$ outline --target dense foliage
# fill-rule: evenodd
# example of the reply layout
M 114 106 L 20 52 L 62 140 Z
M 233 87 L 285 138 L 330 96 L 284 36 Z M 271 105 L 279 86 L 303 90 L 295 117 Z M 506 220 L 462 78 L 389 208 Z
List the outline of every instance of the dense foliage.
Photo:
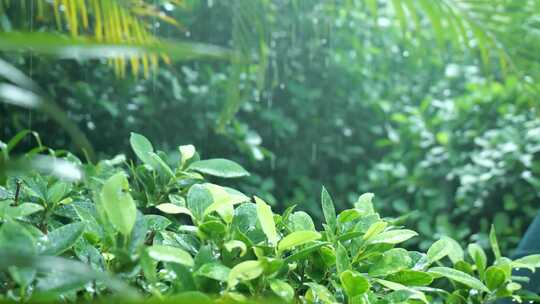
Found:
M 239 39 L 232 23 L 251 7 L 222 2 L 188 1 L 183 7 L 169 12 L 171 18 L 181 21 L 190 31 L 182 33 L 166 23 L 154 31 L 163 36 L 209 42 L 217 45 L 238 47 L 234 41 L 240 39 L 253 61 L 242 68 L 236 86 L 238 93 L 231 105 L 228 89 L 236 70 L 228 64 L 199 60 L 192 63 L 164 66 L 148 79 L 118 79 L 110 66 L 66 60 L 59 61 L 34 55 L 8 54 L 4 57 L 34 78 L 83 130 L 98 152 L 110 156 L 125 148 L 130 130 L 145 132 L 166 151 L 174 153 L 176 142 L 189 142 L 201 148 L 208 156 L 237 155 L 235 160 L 252 169 L 252 176 L 234 183 L 239 189 L 255 193 L 281 211 L 291 204 L 298 204 L 318 220 L 322 218 L 314 193 L 324 184 L 335 193 L 338 209 L 347 208 L 345 203 L 365 192 L 377 192 L 381 211 L 394 216 L 409 214 L 409 223 L 431 239 L 419 246 L 425 250 L 430 242 L 444 235 L 461 240 L 472 240 L 487 244 L 488 224 L 493 222 L 502 236 L 501 247 L 512 251 L 536 212 L 539 186 L 535 176 L 538 169 L 537 137 L 537 115 L 527 78 L 502 78 L 502 69 L 491 76 L 483 72 L 474 50 L 466 53 L 450 42 L 441 55 L 438 34 L 427 28 L 417 28 L 411 33 L 393 25 L 393 12 L 376 16 L 362 2 L 309 5 L 301 1 L 277 1 L 257 8 L 267 16 L 255 24 L 263 23 L 265 31 L 243 33 Z M 5 139 L 24 129 L 39 130 L 48 146 L 63 147 L 73 143 L 63 130 L 51 124 L 49 118 L 3 105 L 0 119 Z M 238 110 L 238 114 L 229 124 L 223 124 L 224 114 Z M 51 24 L 42 22 L 33 25 L 41 30 L 51 30 Z M 264 61 L 256 44 L 269 47 Z
M 536 268 L 538 255 L 512 261 L 501 256 L 501 251 L 510 256 L 538 210 L 540 191 L 540 120 L 538 111 L 540 46 L 540 1 L 476 0 L 324 0 L 0 0 L 0 270 L 0 294 L 6 299 L 101 300 L 114 293 L 125 298 L 151 295 L 156 301 L 176 296 L 196 302 L 211 298 L 222 302 L 261 298 L 282 301 L 371 303 L 486 303 L 502 297 L 535 301 L 535 295 L 522 293 L 521 283 L 527 279 L 510 275 L 513 268 Z M 145 134 L 164 151 L 156 151 L 147 139 L 131 131 Z M 200 160 L 196 145 L 208 160 Z
M 382 218 L 375 210 L 376 202 L 372 193 L 362 194 L 343 211 L 337 213 L 331 195 L 323 187 L 319 203 L 325 222 L 322 230 L 317 229 L 311 216 L 293 206 L 277 215 L 265 201 L 256 196 L 250 198 L 238 190 L 206 181 L 224 181 L 249 175 L 247 171 L 235 162 L 220 158 L 202 160 L 192 144 L 178 147 L 181 156 L 173 164 L 142 135 L 131 133 L 130 144 L 140 163 L 129 161 L 122 155 L 95 164 L 83 163 L 71 154 L 49 160 L 64 169 L 48 172 L 11 172 L 6 187 L 0 189 L 0 296 L 9 300 L 60 300 L 67 301 L 101 299 L 112 294 L 134 299 L 141 297 L 167 298 L 186 301 L 232 303 L 256 298 L 280 302 L 321 303 L 490 303 L 499 298 L 511 298 L 518 301 L 536 301 L 539 297 L 520 289 L 523 278 L 511 276 L 512 268 L 540 268 L 540 255 L 527 256 L 513 261 L 502 256 L 493 227 L 489 236 L 492 253 L 488 255 L 477 243 L 470 244 L 465 249 L 449 236 L 432 243 L 426 253 L 404 249 L 402 243 L 419 236 L 415 231 L 403 228 L 398 219 Z M 13 140 L 2 149 L 4 159 L 17 142 Z M 33 160 L 31 151 L 25 161 Z

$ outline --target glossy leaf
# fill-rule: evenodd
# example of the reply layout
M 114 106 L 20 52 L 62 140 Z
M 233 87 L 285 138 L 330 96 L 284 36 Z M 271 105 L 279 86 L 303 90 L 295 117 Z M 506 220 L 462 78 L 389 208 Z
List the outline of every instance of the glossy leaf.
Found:
M 498 267 L 494 266 L 491 266 L 486 270 L 485 275 L 485 282 L 487 287 L 491 290 L 495 290 L 502 286 L 506 280 L 506 276 L 504 271 Z
M 77 222 L 70 224 L 66 225 L 52 231 L 48 235 L 48 240 L 42 253 L 42 254 L 47 255 L 58 255 L 64 252 L 73 246 L 77 240 L 82 234 L 85 228 L 85 222 Z
M 335 251 L 336 255 L 336 270 L 338 275 L 351 268 L 350 267 L 350 258 L 349 258 L 347 249 L 340 243 L 338 241 L 337 246 Z
M 196 184 L 191 187 L 188 192 L 187 197 L 187 206 L 193 215 L 198 221 L 202 221 L 205 210 L 213 203 L 213 199 L 211 194 L 203 185 Z
M 306 213 L 302 211 L 298 211 L 293 213 L 289 216 L 288 222 L 289 220 L 289 227 L 290 227 L 292 231 L 306 231 L 304 230 L 316 231 L 315 226 L 311 217 Z
M 485 269 L 486 269 L 487 265 L 487 258 L 486 254 L 482 248 L 479 245 L 475 244 L 470 244 L 467 249 L 469 254 L 475 263 L 478 271 L 479 271 L 481 277 L 482 277 Z
M 337 226 L 337 223 L 335 207 L 328 191 L 323 186 L 321 193 L 321 203 L 324 217 L 327 224 L 331 231 L 335 231 Z
M 7 221 L 0 226 L 0 252 L 13 253 L 24 255 L 25 254 L 35 254 L 37 250 L 36 241 L 34 237 L 20 224 L 16 222 L 12 221 Z
M 370 284 L 368 280 L 361 274 L 355 271 L 351 270 L 347 270 L 340 274 L 340 281 L 347 295 L 351 298 L 361 295 L 367 292 L 370 288 Z
M 191 216 L 189 217 L 193 217 L 193 216 L 191 212 L 188 208 L 169 203 L 162 203 L 164 204 L 157 205 L 156 208 L 165 213 L 170 214 L 185 214 Z
M 494 225 L 492 225 L 490 230 L 489 237 L 491 247 L 496 259 L 500 259 L 502 257 L 499 246 Z
M 109 178 L 105 183 L 100 193 L 100 199 L 104 209 L 111 224 L 121 233 L 128 236 L 134 228 L 137 212 L 135 204 L 129 192 L 129 184 L 127 179 L 121 171 Z
M 246 254 L 247 250 L 247 248 L 244 242 L 236 240 L 232 240 L 227 242 L 223 245 L 226 250 L 230 252 L 231 252 L 235 249 L 239 249 L 240 251 L 240 256 L 244 256 Z
M 411 230 L 403 229 L 393 230 L 383 232 L 377 235 L 370 240 L 370 243 L 377 244 L 377 243 L 396 244 L 401 243 L 410 239 L 418 235 L 417 233 Z
M 537 268 L 540 268 L 540 254 L 534 254 L 517 259 L 512 262 L 512 267 L 515 268 L 525 268 L 529 269 L 533 272 L 535 272 Z
M 406 286 L 427 286 L 431 284 L 434 278 L 428 273 L 420 271 L 411 270 L 405 269 L 407 270 L 402 270 L 396 273 L 390 275 L 385 279 L 387 280 L 405 285 Z
M 130 143 L 133 150 L 139 159 L 144 163 L 151 166 L 152 168 L 157 169 L 158 165 L 150 153 L 154 153 L 154 149 L 151 143 L 147 138 L 140 134 L 132 132 L 130 138 Z
M 282 238 L 278 244 L 278 251 L 282 252 L 307 243 L 320 239 L 321 235 L 317 232 L 313 231 L 296 231 Z
M 236 163 L 232 161 L 225 159 L 209 159 L 207 160 L 203 160 L 192 163 L 189 167 L 190 169 L 204 174 L 225 178 L 235 178 L 242 177 L 250 175 L 243 167 Z
M 489 292 L 489 290 L 482 282 L 475 278 L 465 273 L 451 268 L 445 267 L 434 267 L 429 269 L 429 273 L 440 276 L 445 277 L 449 279 L 463 284 L 471 288 L 475 289 L 479 291 Z
M 160 245 L 154 245 L 147 248 L 147 253 L 149 257 L 157 261 L 175 263 L 187 266 L 188 267 L 193 267 L 194 263 L 192 256 L 184 250 L 176 247 Z
M 272 279 L 269 283 L 270 289 L 278 296 L 286 302 L 292 302 L 294 298 L 295 293 L 293 287 L 292 289 L 291 285 L 282 280 L 276 279 Z
M 257 216 L 261 225 L 262 229 L 266 236 L 269 242 L 274 245 L 277 244 L 278 238 L 272 211 L 270 206 L 266 204 L 263 200 L 255 196 L 254 198 L 256 203 L 257 211 Z
M 238 264 L 232 268 L 230 272 L 227 280 L 229 288 L 233 288 L 241 281 L 249 281 L 258 278 L 263 273 L 264 269 L 263 264 L 259 261 L 245 261 Z
M 231 269 L 219 263 L 207 263 L 203 265 L 196 271 L 196 275 L 205 277 L 219 281 L 226 282 L 228 279 Z
M 450 245 L 447 239 L 443 238 L 432 244 L 427 253 L 427 256 L 430 263 L 433 263 L 440 260 L 448 255 L 451 249 Z
M 412 260 L 408 254 L 407 251 L 401 248 L 395 248 L 390 250 L 383 253 L 381 257 L 372 264 L 369 269 L 369 274 L 373 276 L 386 276 L 412 267 Z

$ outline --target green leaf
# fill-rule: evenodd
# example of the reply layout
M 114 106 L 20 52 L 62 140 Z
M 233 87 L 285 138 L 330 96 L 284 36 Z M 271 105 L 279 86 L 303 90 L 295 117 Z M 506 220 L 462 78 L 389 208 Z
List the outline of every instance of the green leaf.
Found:
M 412 260 L 408 253 L 405 249 L 399 248 L 395 248 L 389 250 L 385 252 L 370 266 L 369 271 L 370 276 L 386 276 L 390 274 L 395 273 L 408 268 L 412 267 Z
M 428 273 L 420 271 L 405 269 L 407 270 L 402 270 L 396 273 L 394 273 L 386 277 L 387 280 L 405 285 L 406 286 L 427 286 L 431 284 L 434 278 Z
M 502 257 L 498 243 L 496 235 L 495 226 L 493 225 L 491 225 L 491 227 L 489 235 L 490 244 L 496 260 L 500 259 Z
M 27 254 L 31 255 L 36 253 L 36 243 L 34 237 L 29 233 L 25 227 L 18 223 L 13 221 L 9 221 L 2 224 L 0 228 L 0 252 L 22 254 Z
M 225 178 L 236 178 L 240 177 L 249 176 L 249 174 L 243 167 L 236 163 L 232 161 L 225 159 L 209 159 L 193 162 L 189 167 L 189 169 L 205 174 Z
M 194 184 L 189 190 L 187 196 L 187 205 L 189 209 L 195 218 L 199 221 L 203 220 L 204 213 L 207 208 L 213 203 L 213 199 L 211 193 L 204 186 L 199 184 Z
M 268 241 L 273 245 L 277 244 L 278 236 L 276 230 L 275 224 L 272 211 L 270 206 L 266 204 L 263 200 L 255 196 L 255 200 L 257 209 L 257 216 L 261 225 L 263 231 L 267 237 Z
M 193 217 L 193 215 L 189 209 L 188 208 L 169 203 L 162 203 L 164 204 L 157 205 L 156 208 L 161 211 L 168 214 L 185 214 L 191 216 L 189 217 Z
M 161 245 L 154 245 L 147 248 L 147 253 L 149 257 L 157 261 L 175 263 L 183 265 L 189 267 L 194 267 L 194 262 L 192 257 L 189 253 L 182 249 L 176 247 Z
M 292 302 L 294 298 L 295 292 L 294 294 L 294 289 L 289 284 L 284 281 L 277 279 L 273 279 L 269 282 L 271 290 L 282 299 L 287 302 Z
M 261 261 L 255 261 L 249 260 L 251 261 L 245 261 L 238 264 L 232 268 L 230 272 L 227 280 L 229 288 L 233 288 L 241 281 L 249 281 L 254 279 L 258 277 L 263 273 L 264 269 L 263 265 L 262 265 Z
M 303 259 L 307 257 L 315 251 L 319 249 L 323 246 L 329 244 L 325 242 L 318 242 L 314 244 L 302 249 L 287 257 L 285 260 L 288 263 Z
M 37 272 L 35 269 L 31 268 L 24 268 L 12 266 L 8 268 L 8 271 L 12 279 L 18 284 L 22 287 L 25 288 L 31 284 L 34 280 L 36 277 Z
M 5 216 L 12 218 L 18 218 L 25 217 L 43 210 L 43 206 L 33 203 L 24 203 L 13 207 L 7 206 L 5 212 Z M 0 213 L 0 217 L 1 219 L 1 215 Z
M 373 237 L 379 234 L 384 231 L 385 228 L 387 227 L 388 223 L 383 221 L 380 221 L 373 223 L 368 229 L 365 234 L 364 233 L 363 239 L 367 241 Z
M 493 291 L 497 289 L 502 286 L 505 282 L 506 280 L 506 276 L 504 270 L 496 266 L 491 266 L 486 270 L 485 275 L 485 282 L 488 288 Z
M 432 244 L 427 253 L 428 258 L 430 263 L 433 263 L 447 256 L 449 257 L 453 264 L 463 260 L 464 255 L 463 250 L 459 244 L 454 240 L 448 237 L 444 237 Z
M 206 221 L 200 225 L 199 226 L 199 231 L 203 233 L 208 237 L 212 239 L 218 239 L 224 237 L 225 234 L 227 229 L 227 226 L 222 223 L 221 221 L 213 220 L 208 220 L 210 221 Z
M 48 240 L 42 253 L 42 254 L 47 255 L 59 255 L 67 250 L 72 247 L 84 231 L 85 227 L 85 222 L 77 222 L 75 223 L 69 224 L 56 229 L 52 231 L 48 234 Z
M 130 143 L 132 148 L 134 152 L 141 161 L 146 164 L 151 166 L 152 168 L 157 169 L 159 165 L 158 165 L 154 159 L 150 154 L 154 152 L 154 149 L 150 141 L 144 136 L 137 133 L 132 132 L 130 138 Z
M 129 184 L 127 179 L 123 173 L 119 172 L 108 179 L 105 183 L 100 194 L 100 199 L 108 219 L 115 229 L 126 236 L 130 234 L 135 224 L 137 212 L 136 206 L 129 192 Z
M 415 231 L 404 229 L 395 230 L 387 231 L 381 233 L 372 238 L 370 241 L 371 244 L 383 243 L 390 244 L 397 244 L 409 240 L 409 239 L 418 235 Z
M 184 166 L 187 162 L 188 161 L 195 156 L 196 150 L 194 146 L 192 145 L 181 145 L 183 146 L 179 146 L 179 150 L 181 157 L 181 167 L 185 167 Z
M 288 219 L 289 226 L 292 231 L 306 231 L 304 230 L 316 231 L 315 226 L 311 217 L 305 212 L 301 211 L 298 211 L 291 214 Z
M 63 198 L 67 195 L 71 188 L 69 184 L 62 182 L 56 182 L 52 187 L 47 190 L 47 196 L 48 202 L 55 204 L 57 203 Z
M 463 260 L 463 251 L 457 242 L 452 239 L 448 237 L 444 237 L 432 244 L 427 253 L 428 258 L 430 263 L 433 263 L 447 256 L 451 259 L 454 264 L 458 262 Z
M 427 304 L 429 303 L 426 298 L 424 293 L 407 287 L 403 285 L 385 280 L 380 279 L 376 279 L 377 282 L 383 286 L 392 290 L 397 291 L 404 291 L 409 295 L 406 297 L 413 299 L 419 300 L 424 303 Z
M 430 263 L 433 263 L 440 260 L 448 255 L 451 249 L 450 245 L 447 239 L 443 238 L 432 244 L 427 253 L 427 256 Z
M 360 195 L 356 203 L 354 204 L 356 209 L 358 209 L 364 213 L 366 215 L 370 215 L 374 213 L 374 209 L 372 201 L 375 194 L 371 193 L 365 193 L 361 195 Z
M 326 304 L 330 304 L 337 303 L 337 302 L 334 296 L 325 286 L 315 283 L 306 283 L 305 285 L 309 286 L 310 288 L 306 294 L 305 297 L 307 301 L 308 299 L 308 303 L 315 303 L 320 302 Z
M 520 258 L 515 260 L 511 263 L 513 268 L 526 268 L 532 271 L 533 272 L 535 272 L 536 268 L 540 268 L 540 254 L 533 254 L 535 255 L 531 255 Z
M 223 245 L 225 249 L 229 252 L 231 252 L 235 249 L 240 249 L 240 256 L 244 256 L 247 251 L 247 248 L 244 242 L 237 240 L 232 240 L 227 242 Z
M 234 215 L 231 227 L 234 230 L 239 231 L 246 236 L 253 243 L 259 243 L 265 239 L 265 235 L 260 225 L 257 214 L 257 208 L 255 204 L 251 203 L 244 203 L 237 207 L 234 211 Z
M 150 214 L 148 214 L 143 216 L 147 230 L 155 232 L 165 230 L 168 226 L 172 224 L 172 223 L 168 218 L 158 215 Z
M 218 213 L 219 215 L 225 222 L 230 223 L 232 222 L 234 215 L 234 205 L 244 202 L 249 201 L 249 198 L 238 191 L 228 188 L 208 183 L 204 184 L 204 186 L 210 193 L 212 197 L 213 203 L 204 210 L 204 215 L 210 214 L 214 212 Z
M 347 249 L 339 242 L 337 243 L 336 254 L 336 270 L 338 275 L 347 270 L 350 268 L 350 260 L 349 258 Z
M 322 187 L 321 196 L 321 202 L 323 214 L 326 222 L 328 226 L 332 233 L 335 233 L 337 225 L 336 213 L 334 204 L 330 195 L 324 186 Z
M 147 155 L 151 158 L 154 163 L 155 169 L 159 171 L 162 175 L 167 176 L 172 179 L 174 179 L 175 175 L 171 168 L 167 164 L 159 155 L 153 152 L 148 152 Z
M 489 290 L 482 282 L 475 278 L 461 271 L 446 267 L 434 267 L 430 269 L 429 268 L 428 272 L 439 276 L 445 277 L 451 280 L 458 282 L 467 286 L 474 289 L 485 292 L 489 292 Z
M 230 273 L 231 269 L 221 264 L 221 263 L 214 262 L 212 263 L 208 263 L 204 264 L 197 270 L 195 274 L 199 276 L 203 276 L 212 279 L 223 282 L 226 282 Z
M 356 209 L 348 209 L 341 211 L 337 217 L 337 219 L 338 223 L 342 224 L 353 221 L 358 218 L 362 216 L 363 214 L 362 212 Z
M 464 252 L 461 246 L 458 242 L 453 239 L 449 237 L 444 237 L 444 238 L 447 242 L 450 249 L 449 250 L 448 255 L 453 264 L 455 264 L 460 261 L 464 261 Z
M 487 258 L 486 254 L 483 249 L 479 245 L 475 244 L 469 244 L 468 248 L 468 252 L 471 257 L 475 263 L 476 266 L 479 273 L 480 277 L 483 277 L 483 274 L 487 266 Z
M 297 231 L 288 235 L 281 240 L 278 245 L 278 252 L 282 252 L 307 243 L 320 239 L 321 235 L 317 232 L 313 231 Z
M 347 270 L 340 274 L 340 281 L 348 297 L 352 298 L 365 293 L 370 289 L 370 284 L 367 278 L 366 278 L 361 274 L 355 271 L 351 270 Z

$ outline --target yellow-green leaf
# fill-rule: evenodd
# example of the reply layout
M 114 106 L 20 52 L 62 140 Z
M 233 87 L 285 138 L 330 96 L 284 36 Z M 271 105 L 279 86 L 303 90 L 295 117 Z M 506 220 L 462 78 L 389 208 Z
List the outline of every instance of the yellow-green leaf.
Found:
M 282 252 L 307 243 L 320 239 L 321 237 L 320 233 L 313 231 L 297 231 L 288 235 L 281 240 L 278 245 L 278 251 Z
M 277 244 L 278 237 L 273 216 L 273 213 L 270 206 L 266 204 L 263 200 L 255 196 L 257 215 L 263 231 L 267 237 L 268 241 L 273 245 Z
M 100 199 L 108 219 L 115 229 L 124 235 L 129 235 L 134 227 L 137 211 L 135 203 L 129 193 L 129 184 L 125 175 L 121 171 L 108 179 L 105 183 L 100 194 Z

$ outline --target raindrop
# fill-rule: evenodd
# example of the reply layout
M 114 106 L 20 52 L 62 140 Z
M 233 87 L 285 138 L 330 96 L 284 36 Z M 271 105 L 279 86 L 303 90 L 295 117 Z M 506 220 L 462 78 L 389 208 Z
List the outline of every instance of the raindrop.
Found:
M 391 24 L 390 20 L 386 18 L 382 17 L 378 19 L 377 22 L 380 27 L 389 27 Z
M 174 5 L 170 4 L 172 3 L 166 2 L 164 5 L 164 9 L 168 11 L 170 11 L 174 10 Z
M 88 122 L 87 123 L 87 128 L 90 130 L 94 130 L 96 126 L 95 126 L 94 122 L 90 121 Z

